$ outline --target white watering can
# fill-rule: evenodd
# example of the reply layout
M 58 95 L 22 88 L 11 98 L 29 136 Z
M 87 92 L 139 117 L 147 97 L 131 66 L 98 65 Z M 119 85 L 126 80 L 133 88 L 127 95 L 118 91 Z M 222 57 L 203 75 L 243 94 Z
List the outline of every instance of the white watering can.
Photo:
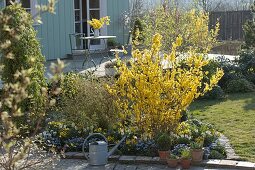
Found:
M 90 165 L 97 166 L 106 165 L 108 161 L 108 157 L 112 155 L 114 152 L 126 138 L 126 136 L 123 137 L 118 144 L 116 144 L 108 153 L 108 142 L 105 136 L 99 133 L 93 133 L 86 138 L 83 144 L 82 150 L 84 155 L 89 162 Z M 105 140 L 103 141 L 97 141 L 90 143 L 89 144 L 89 153 L 87 153 L 85 152 L 85 148 L 89 139 L 90 138 L 94 136 L 100 136 Z

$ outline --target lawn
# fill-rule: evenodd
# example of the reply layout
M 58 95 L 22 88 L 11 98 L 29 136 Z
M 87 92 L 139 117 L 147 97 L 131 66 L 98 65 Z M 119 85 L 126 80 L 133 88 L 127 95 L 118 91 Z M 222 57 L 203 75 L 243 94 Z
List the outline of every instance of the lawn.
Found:
M 245 94 L 237 94 L 229 95 L 227 99 L 222 101 L 212 100 L 202 100 L 194 102 L 190 108 L 191 112 L 195 118 L 199 119 L 212 124 L 221 132 L 230 139 L 230 141 L 236 152 L 242 159 L 250 161 L 255 162 L 255 93 L 247 93 Z

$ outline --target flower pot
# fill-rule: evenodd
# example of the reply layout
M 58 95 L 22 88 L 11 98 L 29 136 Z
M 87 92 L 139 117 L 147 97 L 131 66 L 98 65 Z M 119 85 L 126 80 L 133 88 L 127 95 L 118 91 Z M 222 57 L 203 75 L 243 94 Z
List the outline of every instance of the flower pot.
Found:
M 94 37 L 99 37 L 100 35 L 99 29 L 95 29 L 94 32 Z
M 178 165 L 178 161 L 180 160 L 176 159 L 167 159 L 168 166 L 171 168 L 176 168 Z
M 105 68 L 105 74 L 108 76 L 114 76 L 118 73 L 117 72 L 116 68 L 109 67 L 111 68 Z
M 203 149 L 193 149 L 191 152 L 192 158 L 192 162 L 197 163 L 201 162 L 203 159 Z
M 125 45 L 125 49 L 127 52 L 126 56 L 127 55 L 129 56 L 132 55 L 132 45 Z
M 181 159 L 181 161 L 180 162 L 183 169 L 189 169 L 191 165 L 191 160 L 189 159 Z
M 171 151 L 158 151 L 159 156 L 161 160 L 167 160 L 168 156 L 169 158 L 170 152 Z

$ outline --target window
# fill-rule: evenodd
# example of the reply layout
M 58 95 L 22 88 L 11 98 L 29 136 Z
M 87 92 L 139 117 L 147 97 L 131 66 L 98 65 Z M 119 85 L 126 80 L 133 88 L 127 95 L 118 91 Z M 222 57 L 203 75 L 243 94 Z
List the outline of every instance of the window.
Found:
M 31 0 L 21 0 L 19 1 L 23 4 L 22 5 L 26 10 L 26 11 L 30 13 L 31 11 Z
M 36 13 L 36 9 L 35 7 L 37 3 L 37 0 L 16 0 L 21 3 L 23 8 L 25 8 L 27 12 L 31 13 L 33 15 L 37 14 Z M 5 4 L 6 6 L 11 5 L 10 1 L 12 0 L 5 0 L 6 3 Z

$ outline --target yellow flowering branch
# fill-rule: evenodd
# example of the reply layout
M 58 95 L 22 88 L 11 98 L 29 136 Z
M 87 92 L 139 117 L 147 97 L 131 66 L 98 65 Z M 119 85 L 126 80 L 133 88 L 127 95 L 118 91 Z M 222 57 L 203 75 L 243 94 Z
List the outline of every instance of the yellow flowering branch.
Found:
M 107 17 L 103 17 L 99 19 L 93 19 L 88 21 L 88 24 L 95 29 L 100 29 L 105 25 L 109 25 L 110 24 L 110 20 L 109 16 L 105 16 Z
M 119 70 L 120 76 L 112 86 L 108 86 L 109 92 L 117 98 L 116 104 L 120 112 L 120 117 L 123 128 L 127 127 L 133 131 L 138 131 L 148 137 L 154 136 L 159 132 L 175 132 L 178 126 L 182 111 L 186 110 L 193 100 L 204 94 L 206 92 L 212 89 L 217 83 L 223 75 L 223 70 L 218 69 L 216 74 L 212 76 L 209 83 L 201 83 L 205 75 L 201 68 L 209 63 L 201 55 L 196 53 L 193 51 L 189 51 L 183 60 L 178 59 L 178 49 L 182 44 L 182 38 L 180 35 L 173 44 L 170 54 L 160 55 L 159 50 L 160 51 L 162 37 L 160 34 L 156 34 L 153 38 L 151 49 L 146 49 L 141 51 L 137 49 L 132 52 L 131 68 L 124 63 L 121 63 Z M 165 68 L 161 56 L 164 56 L 164 62 L 169 67 Z M 202 90 L 200 89 L 203 87 L 207 87 Z

